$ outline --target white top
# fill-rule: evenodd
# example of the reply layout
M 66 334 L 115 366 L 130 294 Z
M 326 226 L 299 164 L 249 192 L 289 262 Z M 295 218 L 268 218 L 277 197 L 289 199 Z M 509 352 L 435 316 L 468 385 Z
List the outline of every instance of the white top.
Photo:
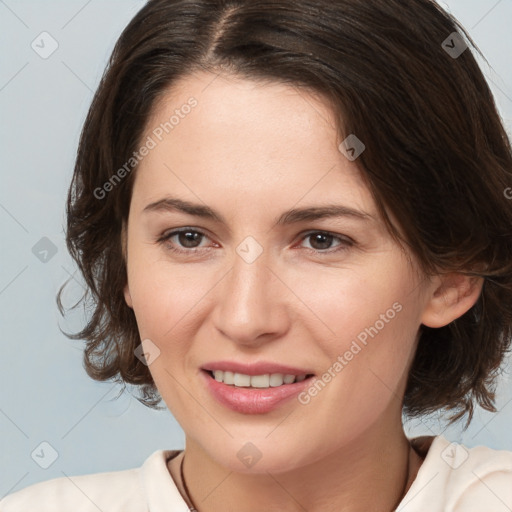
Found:
M 148 457 L 140 468 L 70 477 L 61 477 L 31 485 L 0 500 L 0 512 L 123 512 L 188 512 L 189 510 L 167 468 L 167 461 L 181 452 L 178 450 L 158 450 Z M 512 512 L 512 451 L 496 450 L 481 446 L 469 449 L 456 443 L 451 443 L 441 436 L 436 436 L 433 441 L 412 485 L 396 510 L 398 512 Z

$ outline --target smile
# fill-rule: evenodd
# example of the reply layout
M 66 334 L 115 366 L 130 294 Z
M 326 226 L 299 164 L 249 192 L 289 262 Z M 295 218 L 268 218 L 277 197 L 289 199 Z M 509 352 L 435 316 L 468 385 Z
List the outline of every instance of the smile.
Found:
M 275 373 L 250 375 L 226 370 L 210 370 L 202 369 L 200 376 L 206 388 L 215 401 L 231 411 L 243 414 L 265 414 L 277 409 L 296 396 L 310 385 L 313 374 L 299 374 Z
M 210 372 L 212 376 L 217 382 L 221 382 L 227 385 L 231 385 L 237 387 L 268 388 L 291 384 L 295 382 L 301 382 L 307 378 L 306 374 L 297 375 L 278 373 L 255 375 L 250 375 L 228 371 L 217 370 Z

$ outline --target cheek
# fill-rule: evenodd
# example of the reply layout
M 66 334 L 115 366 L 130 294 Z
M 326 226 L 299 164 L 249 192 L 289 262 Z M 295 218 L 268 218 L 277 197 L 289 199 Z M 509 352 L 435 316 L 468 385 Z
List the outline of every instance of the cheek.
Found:
M 138 233 L 134 232 L 132 238 L 134 242 L 132 247 L 129 243 L 128 278 L 130 294 L 141 337 L 152 338 L 162 340 L 172 335 L 172 330 L 181 328 L 194 315 L 195 309 L 205 294 L 205 288 L 211 288 L 214 284 L 208 285 L 208 273 L 201 270 L 200 266 L 172 264 L 166 257 L 164 251 L 151 244 L 136 242 Z
M 394 254 L 383 255 L 376 265 L 353 266 L 352 268 L 324 268 L 315 273 L 291 276 L 288 281 L 294 283 L 294 291 L 298 297 L 306 297 L 305 303 L 310 310 L 310 315 L 303 315 L 303 319 L 309 318 L 309 329 L 314 330 L 317 341 L 321 343 L 323 350 L 332 357 L 349 350 L 352 341 L 357 340 L 362 347 L 373 339 L 388 339 L 389 350 L 393 351 L 392 345 L 401 338 L 407 338 L 409 333 L 414 332 L 419 318 L 414 294 L 415 278 L 411 272 L 404 271 L 406 263 Z M 408 328 L 403 331 L 405 324 Z
M 132 298 L 134 311 L 141 340 L 149 339 L 158 347 L 159 355 L 148 368 L 163 399 L 169 408 L 177 411 L 186 410 L 188 394 L 181 392 L 180 383 L 184 382 L 184 369 L 189 363 L 190 351 L 194 338 L 191 333 L 194 329 L 191 322 L 195 322 L 200 307 L 204 306 L 205 284 L 204 274 L 188 271 L 177 265 L 171 265 L 162 258 L 150 260 L 153 256 L 149 252 L 146 258 L 132 257 L 129 273 L 130 293 Z
M 400 396 L 405 377 L 414 352 L 416 335 L 420 324 L 420 306 L 415 289 L 417 278 L 411 273 L 403 270 L 409 268 L 395 255 L 389 264 L 373 269 L 365 267 L 365 271 L 345 270 L 336 269 L 336 278 L 331 274 L 315 281 L 315 286 L 310 286 L 307 296 L 308 304 L 322 322 L 314 321 L 309 324 L 315 328 L 317 345 L 325 362 L 324 373 L 318 377 L 320 381 L 309 396 L 304 395 L 304 403 L 316 404 L 320 409 L 324 399 L 332 402 L 332 406 L 322 410 L 333 411 L 339 422 L 347 423 L 346 412 L 354 412 L 353 421 L 369 421 L 386 407 L 395 396 Z M 301 281 L 302 290 L 297 293 L 305 294 L 311 282 Z M 316 399 L 317 395 L 325 398 Z

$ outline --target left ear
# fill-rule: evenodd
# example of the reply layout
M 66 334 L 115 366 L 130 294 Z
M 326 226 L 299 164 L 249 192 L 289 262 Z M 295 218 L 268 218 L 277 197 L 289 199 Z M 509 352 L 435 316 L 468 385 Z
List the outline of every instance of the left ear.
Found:
M 438 328 L 447 325 L 467 312 L 477 301 L 482 289 L 484 280 L 482 277 L 469 276 L 459 273 L 448 273 L 437 276 L 435 282 L 434 290 L 429 298 L 421 318 L 421 323 L 428 327 Z

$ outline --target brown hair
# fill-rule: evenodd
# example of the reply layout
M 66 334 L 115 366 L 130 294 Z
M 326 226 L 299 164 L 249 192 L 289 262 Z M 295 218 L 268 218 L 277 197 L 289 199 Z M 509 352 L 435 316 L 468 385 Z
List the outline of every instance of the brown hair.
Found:
M 93 306 L 85 328 L 69 338 L 86 340 L 84 363 L 87 373 L 96 380 L 113 379 L 141 387 L 141 402 L 153 408 L 162 400 L 147 367 L 133 354 L 140 341 L 134 314 L 124 301 L 123 291 L 127 278 L 121 243 L 122 224 L 127 221 L 135 169 L 106 192 L 104 186 L 138 148 L 149 118 L 159 99 L 178 80 L 197 70 L 226 71 L 252 80 L 277 81 L 319 93 L 329 100 L 339 121 L 340 140 L 353 133 L 367 146 L 357 163 L 392 236 L 415 255 L 425 274 L 456 271 L 485 278 L 478 302 L 468 312 L 443 328 L 422 327 L 404 398 L 404 412 L 412 417 L 442 409 L 451 410 L 453 422 L 468 412 L 470 422 L 475 402 L 494 412 L 496 378 L 512 337 L 512 203 L 503 192 L 512 185 L 512 150 L 490 90 L 470 48 L 478 49 L 460 24 L 430 0 L 149 0 L 124 30 L 116 45 L 85 120 L 67 203 L 67 245 L 89 288 L 81 300 Z M 398 220 L 403 237 L 390 220 L 389 212 Z M 470 46 L 458 56 L 447 49 L 463 49 Z M 63 313 L 60 288 L 58 306 Z

